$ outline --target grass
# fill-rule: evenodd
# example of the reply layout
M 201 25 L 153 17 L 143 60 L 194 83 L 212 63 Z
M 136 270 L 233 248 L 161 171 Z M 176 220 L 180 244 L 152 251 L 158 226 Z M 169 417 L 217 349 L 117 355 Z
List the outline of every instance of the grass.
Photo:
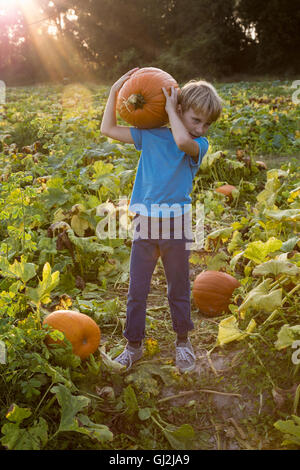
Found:
M 293 155 L 289 156 L 279 155 L 262 155 L 261 160 L 265 162 L 266 163 L 268 168 L 280 168 L 282 164 L 285 164 L 289 162 L 293 158 L 299 161 L 299 165 L 300 163 L 300 155 Z M 260 157 L 256 159 L 260 160 Z

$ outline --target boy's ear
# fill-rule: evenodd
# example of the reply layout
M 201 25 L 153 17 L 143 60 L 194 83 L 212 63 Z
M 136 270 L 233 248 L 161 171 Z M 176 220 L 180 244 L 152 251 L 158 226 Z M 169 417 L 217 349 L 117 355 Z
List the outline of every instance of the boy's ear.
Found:
M 180 116 L 182 115 L 182 108 L 180 104 L 177 104 L 177 111 Z

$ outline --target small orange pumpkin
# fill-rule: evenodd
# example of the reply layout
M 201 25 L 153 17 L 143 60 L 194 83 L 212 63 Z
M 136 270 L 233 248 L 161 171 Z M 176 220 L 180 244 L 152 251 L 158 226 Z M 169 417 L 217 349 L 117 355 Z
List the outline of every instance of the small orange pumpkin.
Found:
M 118 95 L 116 108 L 122 119 L 134 126 L 140 128 L 151 128 L 160 127 L 168 123 L 169 119 L 165 109 L 166 100 L 162 88 L 163 86 L 169 94 L 170 87 L 179 88 L 179 86 L 174 78 L 166 72 L 158 68 L 152 67 L 146 67 L 140 69 L 133 73 L 127 81 L 123 85 L 119 91 Z
M 202 272 L 195 278 L 192 291 L 194 302 L 204 316 L 212 317 L 220 315 L 224 312 L 228 312 L 228 308 L 234 289 L 240 286 L 239 281 L 229 274 L 223 272 L 210 270 Z
M 217 192 L 229 197 L 231 200 L 232 198 L 232 191 L 236 189 L 236 187 L 232 185 L 226 184 L 227 185 L 223 185 L 217 188 L 216 187 L 216 192 Z
M 267 170 L 267 166 L 265 162 L 263 161 L 256 161 L 256 165 L 258 169 L 263 170 Z
M 79 356 L 81 359 L 85 359 L 96 351 L 100 343 L 101 334 L 100 329 L 94 320 L 87 315 L 71 310 L 58 310 L 47 315 L 43 321 L 43 325 L 47 325 L 64 333 L 65 337 L 71 342 L 74 354 Z M 60 343 L 64 342 L 59 340 L 55 341 L 50 336 L 46 336 L 46 344 Z

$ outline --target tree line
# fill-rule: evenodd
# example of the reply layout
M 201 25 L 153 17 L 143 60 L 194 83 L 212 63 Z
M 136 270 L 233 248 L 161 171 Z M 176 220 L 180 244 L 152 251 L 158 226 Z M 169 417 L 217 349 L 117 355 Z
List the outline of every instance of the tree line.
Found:
M 180 81 L 195 78 L 221 79 L 239 74 L 274 75 L 293 76 L 300 72 L 299 52 L 300 48 L 300 12 L 298 0 L 211 0 L 51 0 L 36 0 L 36 4 L 42 7 L 41 21 L 30 21 L 30 12 L 16 12 L 11 9 L 7 15 L 0 15 L 0 79 L 10 84 L 31 84 L 50 80 L 58 81 L 64 78 L 109 82 L 132 67 L 155 66 L 165 69 Z M 48 35 L 49 20 L 56 28 L 56 36 Z

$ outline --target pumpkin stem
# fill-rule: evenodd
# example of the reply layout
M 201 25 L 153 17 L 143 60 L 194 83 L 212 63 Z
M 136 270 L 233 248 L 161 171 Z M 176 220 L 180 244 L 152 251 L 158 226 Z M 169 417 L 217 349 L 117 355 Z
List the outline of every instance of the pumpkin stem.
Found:
M 144 98 L 141 94 L 133 94 L 127 99 L 126 103 L 128 103 L 134 106 L 135 109 L 142 109 L 144 105 L 146 102 Z

